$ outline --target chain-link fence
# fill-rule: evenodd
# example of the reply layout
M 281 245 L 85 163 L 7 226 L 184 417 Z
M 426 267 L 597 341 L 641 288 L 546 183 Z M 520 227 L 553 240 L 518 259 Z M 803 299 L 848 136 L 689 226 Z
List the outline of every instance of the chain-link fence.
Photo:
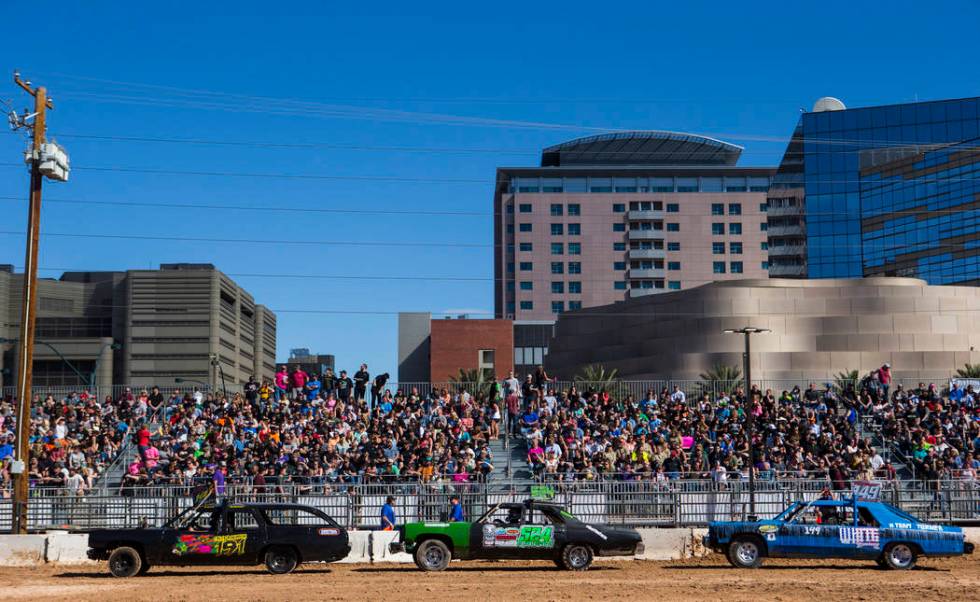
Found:
M 702 526 L 713 520 L 744 520 L 751 512 L 751 486 L 744 481 L 676 480 L 564 482 L 548 484 L 526 481 L 479 483 L 413 483 L 299 486 L 229 486 L 224 496 L 235 501 L 300 503 L 321 509 L 347 528 L 377 528 L 381 507 L 389 495 L 394 497 L 398 523 L 420 520 L 439 521 L 448 509 L 450 496 L 459 495 L 466 516 L 473 520 L 501 502 L 521 501 L 532 495 L 548 497 L 565 506 L 573 514 L 586 521 L 637 526 Z M 128 495 L 73 495 L 66 490 L 41 488 L 32 491 L 28 520 L 30 529 L 68 528 L 81 530 L 108 527 L 116 528 L 159 525 L 195 503 L 190 486 L 142 487 L 127 491 Z M 900 481 L 883 483 L 882 499 L 923 520 L 964 522 L 980 520 L 980 490 L 976 481 L 950 480 L 942 481 Z M 755 514 L 762 518 L 772 518 L 793 501 L 815 499 L 830 482 L 820 479 L 758 480 L 755 485 Z M 0 499 L 0 532 L 11 528 L 11 499 Z M 846 497 L 850 492 L 837 492 L 838 496 Z

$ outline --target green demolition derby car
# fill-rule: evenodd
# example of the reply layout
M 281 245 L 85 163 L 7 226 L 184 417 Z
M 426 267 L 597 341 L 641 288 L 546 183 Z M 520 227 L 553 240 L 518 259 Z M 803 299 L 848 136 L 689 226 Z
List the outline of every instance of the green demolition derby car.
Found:
M 388 546 L 391 553 L 404 552 L 412 554 L 418 568 L 427 571 L 440 571 L 446 569 L 452 559 L 553 560 L 559 568 L 581 572 L 589 568 L 595 556 L 632 556 L 644 552 L 641 537 L 636 530 L 582 522 L 557 504 L 535 500 L 527 500 L 522 503 L 503 503 L 492 507 L 474 522 L 409 523 L 398 527 L 399 537 Z

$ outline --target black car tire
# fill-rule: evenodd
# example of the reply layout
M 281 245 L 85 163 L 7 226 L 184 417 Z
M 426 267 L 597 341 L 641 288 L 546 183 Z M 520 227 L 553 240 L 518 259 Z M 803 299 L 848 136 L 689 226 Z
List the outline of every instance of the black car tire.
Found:
M 298 566 L 299 562 L 297 554 L 292 548 L 281 546 L 276 546 L 268 550 L 265 555 L 265 563 L 268 571 L 273 574 L 287 574 L 291 572 Z
M 148 563 L 144 561 L 142 564 L 138 573 L 141 576 L 147 574 L 151 567 L 152 566 Z
M 917 555 L 913 547 L 906 543 L 897 542 L 888 545 L 883 552 L 882 558 L 885 564 L 889 569 L 896 570 L 910 570 L 916 565 L 917 559 Z
M 452 557 L 452 553 L 445 543 L 437 539 L 427 539 L 416 546 L 414 557 L 416 565 L 424 571 L 432 572 L 445 570 L 448 566 Z
M 763 547 L 757 539 L 750 537 L 736 538 L 730 543 L 726 554 L 730 563 L 737 568 L 757 568 L 762 564 L 763 554 Z
M 125 578 L 132 577 L 140 573 L 143 564 L 143 560 L 140 554 L 136 549 L 127 546 L 123 546 L 114 549 L 109 556 L 108 562 L 109 572 L 115 577 Z
M 885 562 L 884 557 L 883 555 L 875 559 L 876 564 L 880 567 L 885 569 L 889 568 L 887 563 Z
M 593 553 L 591 549 L 588 545 L 580 544 L 569 544 L 562 549 L 561 558 L 561 563 L 564 569 L 572 571 L 584 571 L 589 569 L 593 560 Z

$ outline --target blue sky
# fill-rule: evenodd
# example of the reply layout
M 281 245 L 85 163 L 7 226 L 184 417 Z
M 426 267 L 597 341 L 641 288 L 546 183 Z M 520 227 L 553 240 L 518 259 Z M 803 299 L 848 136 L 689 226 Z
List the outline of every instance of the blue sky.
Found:
M 18 68 L 36 83 L 48 86 L 57 103 L 48 127 L 70 152 L 75 169 L 70 183 L 46 186 L 42 232 L 102 237 L 45 237 L 40 262 L 42 276 L 58 276 L 63 269 L 130 269 L 182 261 L 213 262 L 278 313 L 280 359 L 294 346 L 334 355 L 347 370 L 366 360 L 374 372 L 396 372 L 397 311 L 492 312 L 491 200 L 496 166 L 534 165 L 543 146 L 608 129 L 668 129 L 709 134 L 746 147 L 742 164 L 776 164 L 800 111 L 822 95 L 837 95 L 850 106 L 980 95 L 977 2 L 829 2 L 817 5 L 780 2 L 740 3 L 522 3 L 310 3 L 305 8 L 264 2 L 66 3 L 30 27 L 6 20 L 0 40 L 0 74 Z M 23 137 L 7 132 L 0 140 L 0 232 L 24 232 L 27 176 L 19 166 Z M 23 264 L 23 235 L 0 234 L 0 263 Z M 25 107 L 25 96 L 4 78 L 0 96 Z

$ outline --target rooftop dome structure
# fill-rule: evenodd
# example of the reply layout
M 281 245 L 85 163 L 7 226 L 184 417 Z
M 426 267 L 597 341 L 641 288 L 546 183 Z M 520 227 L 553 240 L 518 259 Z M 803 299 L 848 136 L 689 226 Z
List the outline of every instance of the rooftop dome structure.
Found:
M 665 131 L 627 131 L 579 138 L 546 148 L 542 151 L 541 167 L 609 165 L 650 166 L 663 165 L 735 165 L 742 151 L 742 147 L 709 137 L 693 134 Z

